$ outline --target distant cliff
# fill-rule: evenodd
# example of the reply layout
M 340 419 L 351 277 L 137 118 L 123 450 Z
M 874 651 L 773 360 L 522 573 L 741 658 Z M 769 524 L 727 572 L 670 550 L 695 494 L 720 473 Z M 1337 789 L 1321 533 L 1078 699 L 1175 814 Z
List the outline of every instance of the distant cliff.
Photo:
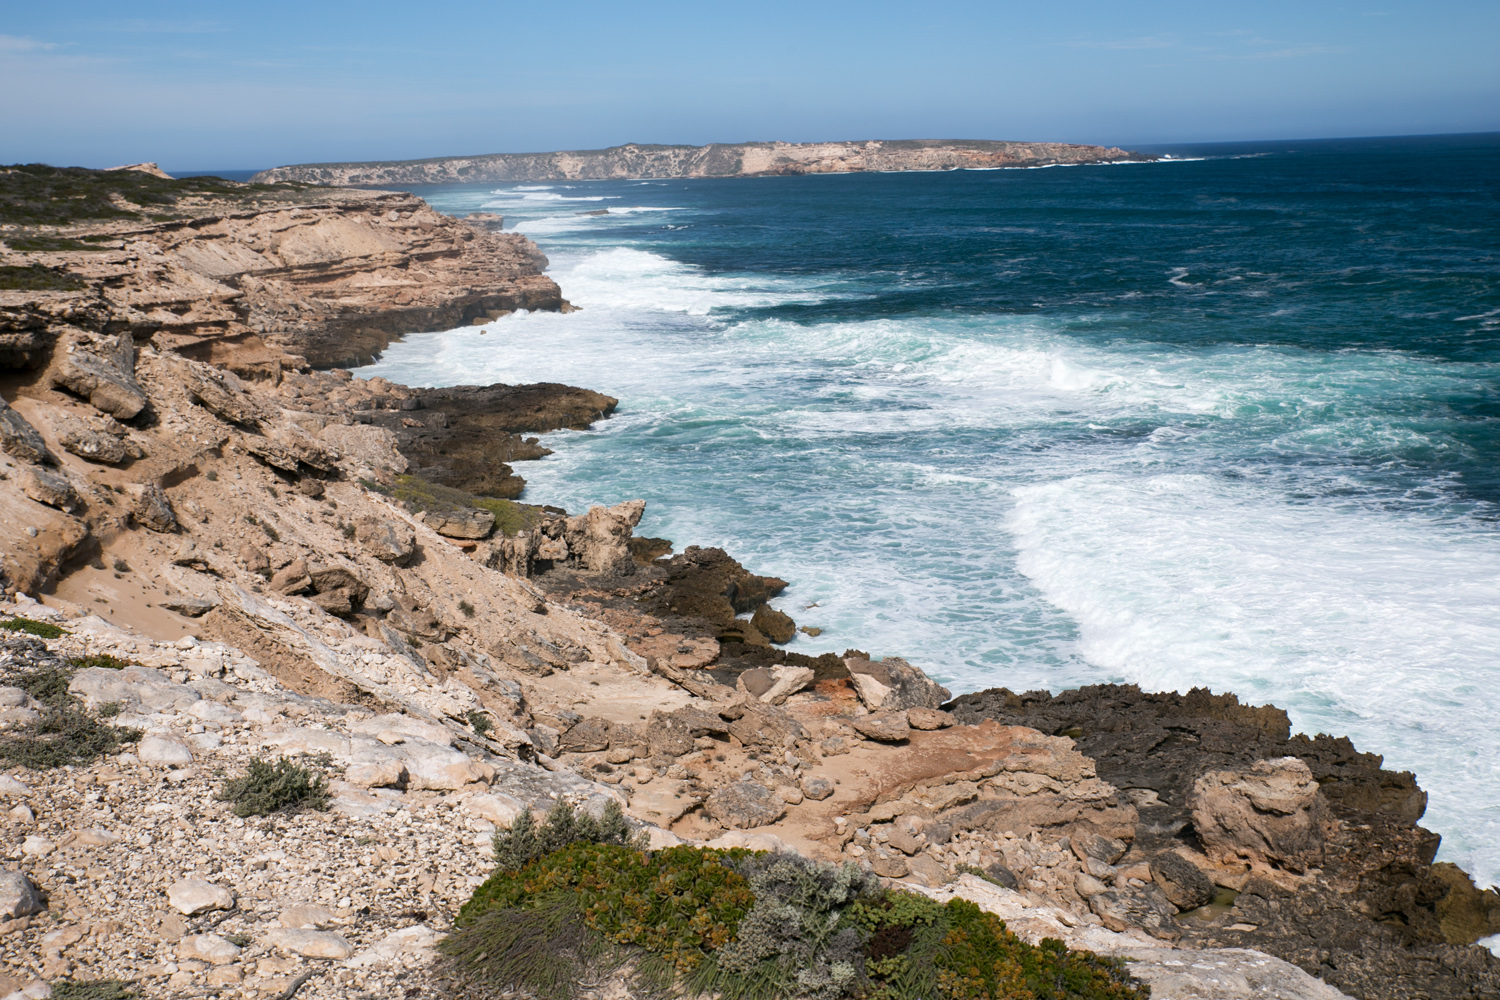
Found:
M 290 181 L 343 186 L 364 186 L 480 182 L 792 175 L 873 171 L 928 171 L 1043 166 L 1048 165 L 1150 160 L 1156 158 L 1116 148 L 1089 145 L 971 140 L 903 140 L 812 143 L 767 142 L 697 146 L 630 144 L 599 150 L 445 157 L 406 161 L 310 164 L 279 167 L 259 173 L 253 180 L 264 182 Z

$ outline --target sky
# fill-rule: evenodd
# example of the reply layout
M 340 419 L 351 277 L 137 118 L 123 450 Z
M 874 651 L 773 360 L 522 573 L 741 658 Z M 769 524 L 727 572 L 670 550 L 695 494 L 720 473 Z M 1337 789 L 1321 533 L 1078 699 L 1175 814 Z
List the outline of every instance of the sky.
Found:
M 4 1 L 0 3 L 0 162 L 44 162 L 102 167 L 151 159 L 169 170 L 252 169 L 281 164 L 597 148 L 628 142 L 684 143 L 901 138 L 956 138 L 1067 141 L 1124 145 L 1500 130 L 1500 2 L 1420 2 L 1026 2 L 735 2 L 561 3 L 266 0 L 252 4 Z

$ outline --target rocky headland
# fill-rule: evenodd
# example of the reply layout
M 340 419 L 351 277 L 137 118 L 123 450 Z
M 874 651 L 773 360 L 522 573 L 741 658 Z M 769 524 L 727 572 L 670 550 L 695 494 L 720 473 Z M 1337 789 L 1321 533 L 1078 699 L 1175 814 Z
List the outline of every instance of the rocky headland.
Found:
M 615 179 L 782 176 L 807 174 L 988 169 L 1152 160 L 1156 157 L 1111 147 L 1063 143 L 972 140 L 872 140 L 868 141 L 805 143 L 759 142 L 697 146 L 632 144 L 596 150 L 444 157 L 408 161 L 310 164 L 277 167 L 256 175 L 255 181 L 361 186 Z
M 615 802 L 656 847 L 684 843 L 776 849 L 856 863 L 916 893 L 975 901 L 1023 937 L 1116 956 L 1160 998 L 1479 998 L 1500 995 L 1500 963 L 1473 941 L 1500 930 L 1500 899 L 1435 857 L 1417 781 L 1337 738 L 1291 736 L 1284 712 L 1199 690 L 1180 696 L 1104 686 L 1053 695 L 995 690 L 954 697 L 915 665 L 857 650 L 806 657 L 790 646 L 799 624 L 767 603 L 795 584 L 750 572 L 726 552 L 636 536 L 641 500 L 576 513 L 527 502 L 513 465 L 545 453 L 538 434 L 608 418 L 616 399 L 562 385 L 414 388 L 319 368 L 357 353 L 338 349 L 349 329 L 414 330 L 469 321 L 494 309 L 562 307 L 532 245 L 441 216 L 407 195 L 173 181 L 138 172 L 73 176 L 105 217 L 36 220 L 8 188 L 0 298 L 0 590 L 0 852 L 0 995 L 47 996 L 51 984 L 122 980 L 141 996 L 320 997 L 462 995 L 434 949 L 491 865 L 490 834 L 560 800 L 596 813 Z M 283 756 L 326 777 L 326 808 L 254 818 L 221 797 L 234 775 Z M 275 247 L 323 245 L 335 294 Z

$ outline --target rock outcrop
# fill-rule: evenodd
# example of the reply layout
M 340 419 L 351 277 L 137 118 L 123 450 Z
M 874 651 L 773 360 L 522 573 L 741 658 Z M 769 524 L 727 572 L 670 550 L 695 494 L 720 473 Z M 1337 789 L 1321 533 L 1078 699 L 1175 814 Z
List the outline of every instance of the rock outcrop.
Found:
M 557 285 L 540 273 L 546 261 L 529 241 L 441 215 L 414 196 L 400 193 L 161 180 L 134 174 L 37 167 L 0 173 L 0 186 L 10 204 L 48 203 L 31 215 L 50 220 L 9 231 L 0 247 L 0 264 L 38 275 L 0 294 L 0 366 L 33 367 L 55 357 L 51 379 L 121 420 L 133 418 L 145 401 L 128 371 L 131 340 L 230 367 L 243 376 L 275 380 L 298 364 L 329 366 L 367 361 L 404 333 L 452 328 L 524 309 L 557 310 L 563 305 Z M 69 217 L 48 192 L 63 183 L 104 187 L 119 203 L 80 204 Z M 57 350 L 80 336 L 93 346 Z M 54 249 L 17 250 L 35 244 Z
M 1148 160 L 1155 158 L 1113 147 L 1038 142 L 910 140 L 808 143 L 765 142 L 695 146 L 630 144 L 599 150 L 436 158 L 415 161 L 311 164 L 279 167 L 255 175 L 255 181 L 365 186 L 555 180 L 756 176 L 873 171 L 926 171 Z

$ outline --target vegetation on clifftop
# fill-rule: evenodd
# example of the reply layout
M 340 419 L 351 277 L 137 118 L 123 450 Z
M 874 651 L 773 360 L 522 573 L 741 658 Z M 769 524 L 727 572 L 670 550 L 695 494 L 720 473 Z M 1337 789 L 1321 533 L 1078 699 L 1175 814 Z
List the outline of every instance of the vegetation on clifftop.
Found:
M 78 167 L 56 167 L 44 164 L 19 164 L 0 167 L 0 222 L 24 225 L 71 225 L 83 222 L 136 219 L 176 215 L 178 202 L 188 198 L 251 200 L 268 196 L 284 196 L 305 187 L 299 184 L 241 184 L 210 176 L 168 179 L 138 170 L 95 170 Z M 14 249 L 98 249 L 90 246 L 21 246 L 11 243 Z
M 789 854 L 676 846 L 652 853 L 630 837 L 616 806 L 595 821 L 561 805 L 539 826 L 526 814 L 495 838 L 496 870 L 461 910 L 455 932 L 441 946 L 468 987 L 495 991 L 529 991 L 541 997 L 572 1000 L 589 980 L 609 974 L 628 974 L 635 990 L 737 1000 L 855 1000 L 1147 1000 L 1149 988 L 1131 982 L 1120 964 L 1048 939 L 1033 947 L 1007 930 L 1003 922 L 963 899 L 941 904 L 925 897 L 884 888 L 876 877 L 851 864 L 836 867 Z

